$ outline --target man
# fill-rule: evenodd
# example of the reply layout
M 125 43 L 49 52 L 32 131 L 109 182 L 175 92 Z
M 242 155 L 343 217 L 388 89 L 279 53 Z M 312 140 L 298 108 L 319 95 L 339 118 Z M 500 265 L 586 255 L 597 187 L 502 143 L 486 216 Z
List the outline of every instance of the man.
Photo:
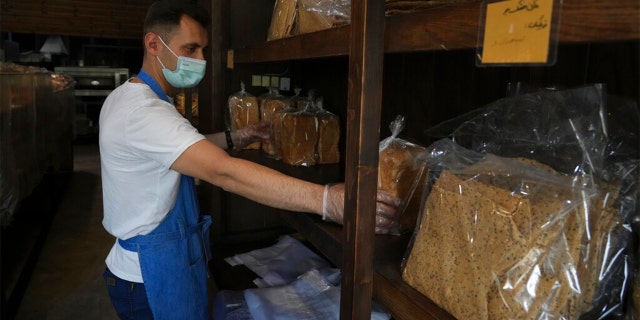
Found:
M 104 276 L 114 307 L 122 319 L 208 319 L 206 285 L 210 216 L 199 216 L 192 176 L 263 204 L 292 211 L 320 214 L 326 220 L 341 223 L 344 203 L 344 185 L 323 186 L 290 177 L 260 165 L 230 156 L 224 149 L 231 148 L 241 149 L 249 143 L 269 137 L 268 125 L 258 125 L 233 132 L 202 135 L 173 107 L 171 99 L 179 88 L 196 86 L 203 77 L 206 64 L 203 52 L 208 43 L 208 13 L 189 1 L 160 0 L 149 7 L 144 26 L 144 59 L 139 74 L 119 87 L 105 100 L 100 117 L 100 149 L 102 169 L 104 212 L 103 225 L 117 240 L 106 259 L 107 268 Z M 398 200 L 381 191 L 377 198 L 377 233 L 386 233 L 396 222 Z

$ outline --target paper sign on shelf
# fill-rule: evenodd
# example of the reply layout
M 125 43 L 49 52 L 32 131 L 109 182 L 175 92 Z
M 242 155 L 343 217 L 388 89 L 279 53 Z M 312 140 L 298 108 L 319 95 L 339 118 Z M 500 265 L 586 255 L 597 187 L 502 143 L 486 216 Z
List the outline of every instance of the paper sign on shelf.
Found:
M 227 53 L 227 68 L 229 69 L 233 69 L 234 67 L 234 51 L 232 50 L 228 50 Z
M 483 16 L 480 25 L 480 34 L 478 48 L 478 64 L 485 65 L 542 64 L 553 64 L 555 60 L 555 53 L 557 49 L 557 36 L 559 15 L 554 10 L 554 4 L 559 0 L 508 0 L 506 1 L 494 1 L 485 3 Z

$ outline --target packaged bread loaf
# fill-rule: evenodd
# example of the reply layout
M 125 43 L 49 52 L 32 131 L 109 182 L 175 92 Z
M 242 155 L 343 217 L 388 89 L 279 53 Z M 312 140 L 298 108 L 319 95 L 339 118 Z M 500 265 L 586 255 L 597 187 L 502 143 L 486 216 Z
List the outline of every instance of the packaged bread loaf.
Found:
M 429 163 L 436 163 L 442 170 L 438 173 L 429 166 L 429 172 L 435 181 L 431 187 L 403 265 L 402 278 L 408 283 L 458 319 L 577 319 L 591 309 L 608 274 L 609 268 L 620 253 L 617 242 L 619 230 L 623 230 L 621 218 L 616 212 L 615 203 L 619 190 L 615 185 L 601 182 L 594 188 L 576 184 L 574 179 L 535 161 L 516 158 L 504 158 L 489 154 L 457 153 L 462 149 L 446 139 L 431 146 Z
M 245 86 L 243 82 L 241 82 L 241 90 L 231 95 L 228 99 L 229 121 L 229 126 L 231 130 L 235 130 L 243 128 L 249 125 L 252 125 L 260 122 L 260 113 L 259 104 L 257 98 L 251 94 L 245 91 Z M 260 142 L 255 142 L 245 147 L 245 149 L 260 149 Z
M 298 7 L 298 15 L 296 29 L 295 33 L 300 34 L 313 32 L 349 23 L 350 19 L 350 1 L 346 0 L 334 0 L 330 1 L 322 0 L 299 0 Z
M 296 6 L 297 8 L 297 0 L 275 0 L 274 8 L 270 25 L 268 32 L 267 40 L 274 40 L 284 38 L 292 35 L 297 13 Z
M 339 148 L 340 136 L 340 122 L 338 116 L 324 109 L 323 100 L 320 96 L 315 102 L 316 114 L 318 121 L 318 131 L 317 156 L 318 164 L 334 164 L 340 162 L 340 152 Z
M 406 212 L 407 205 L 411 202 L 415 191 L 425 171 L 426 165 L 424 161 L 424 152 L 427 150 L 423 147 L 400 138 L 398 136 L 404 127 L 404 116 L 398 116 L 390 125 L 391 135 L 380 142 L 379 147 L 378 189 L 386 191 L 403 200 L 400 217 L 401 221 L 409 221 L 417 219 L 419 212 Z M 400 229 L 391 231 L 392 235 L 401 233 L 403 227 L 400 223 Z M 410 223 L 409 226 L 413 227 L 414 223 Z M 405 214 L 408 217 L 402 218 Z
M 272 131 L 271 135 L 270 140 L 272 147 L 273 153 L 272 157 L 278 160 L 282 159 L 282 145 L 283 125 L 284 117 L 288 114 L 297 112 L 297 110 L 289 104 L 285 109 L 276 111 L 272 116 Z
M 295 166 L 314 166 L 317 162 L 316 146 L 318 139 L 318 119 L 315 114 L 302 111 L 296 112 L 284 113 L 283 117 L 281 133 L 281 154 L 283 162 Z
M 276 88 L 269 88 L 269 92 L 259 97 L 260 113 L 261 121 L 269 123 L 273 126 L 275 114 L 287 109 L 289 103 L 286 97 L 280 94 Z M 272 135 L 271 139 L 262 142 L 262 149 L 268 156 L 277 157 L 277 151 L 274 145 L 274 136 Z

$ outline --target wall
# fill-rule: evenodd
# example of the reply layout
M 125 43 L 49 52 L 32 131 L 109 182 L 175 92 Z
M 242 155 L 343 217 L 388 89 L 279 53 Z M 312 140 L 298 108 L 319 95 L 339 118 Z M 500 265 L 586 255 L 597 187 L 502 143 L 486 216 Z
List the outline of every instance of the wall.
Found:
M 69 0 L 65 1 L 45 0 L 0 0 L 0 31 L 5 32 L 63 35 L 121 39 L 142 39 L 142 25 L 147 8 L 154 0 L 138 0 L 134 1 L 120 0 Z

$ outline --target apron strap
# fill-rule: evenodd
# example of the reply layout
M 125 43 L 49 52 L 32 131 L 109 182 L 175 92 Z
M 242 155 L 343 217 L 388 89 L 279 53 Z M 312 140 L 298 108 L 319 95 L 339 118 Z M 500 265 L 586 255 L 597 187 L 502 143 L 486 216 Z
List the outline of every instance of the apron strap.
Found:
M 138 79 L 139 79 L 149 86 L 159 98 L 167 102 L 171 103 L 170 99 L 162 89 L 155 79 L 151 77 L 148 73 L 142 69 L 141 69 L 138 75 Z
M 204 221 L 195 225 L 184 227 L 184 224 L 180 224 L 180 230 L 172 232 L 160 234 L 139 235 L 125 240 L 120 238 L 117 240 L 121 247 L 129 251 L 138 252 L 142 247 L 151 246 L 162 243 L 164 241 L 176 240 L 186 238 L 187 235 L 199 232 L 203 229 L 203 225 L 207 229 L 211 222 Z

